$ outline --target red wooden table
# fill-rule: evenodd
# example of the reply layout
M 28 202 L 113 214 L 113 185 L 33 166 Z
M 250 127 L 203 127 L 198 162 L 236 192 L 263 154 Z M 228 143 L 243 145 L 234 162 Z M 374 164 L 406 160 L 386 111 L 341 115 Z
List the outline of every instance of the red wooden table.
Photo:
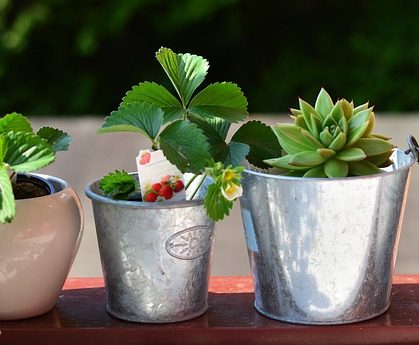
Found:
M 190 321 L 173 324 L 156 325 L 131 323 L 118 320 L 108 315 L 105 308 L 105 297 L 102 278 L 69 279 L 54 309 L 45 315 L 27 320 L 0 322 L 0 345 L 14 344 L 19 345 L 32 344 L 36 345 L 51 344 L 57 345 L 76 344 L 106 344 L 119 345 L 142 344 L 275 344 L 299 345 L 304 344 L 419 344 L 419 275 L 417 276 L 396 276 L 392 293 L 392 303 L 390 309 L 380 317 L 364 322 L 341 326 L 308 326 L 294 325 L 272 320 L 261 315 L 253 309 L 253 299 L 252 286 L 250 277 L 213 277 L 210 285 L 209 302 L 209 311 L 200 317 Z

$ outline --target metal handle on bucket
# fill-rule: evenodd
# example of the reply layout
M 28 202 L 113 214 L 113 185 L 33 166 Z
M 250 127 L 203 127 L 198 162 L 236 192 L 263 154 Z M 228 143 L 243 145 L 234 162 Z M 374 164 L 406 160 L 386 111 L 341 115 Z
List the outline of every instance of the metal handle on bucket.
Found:
M 408 146 L 409 148 L 404 152 L 407 154 L 412 154 L 416 161 L 419 163 L 419 145 L 416 139 L 411 135 L 409 135 L 407 140 Z

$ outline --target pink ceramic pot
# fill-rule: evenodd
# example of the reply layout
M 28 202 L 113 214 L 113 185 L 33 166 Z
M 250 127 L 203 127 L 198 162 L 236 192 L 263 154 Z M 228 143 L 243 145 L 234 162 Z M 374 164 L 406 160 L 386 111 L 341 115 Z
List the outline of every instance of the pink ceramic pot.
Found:
M 0 320 L 9 320 L 33 317 L 47 312 L 54 307 L 78 249 L 83 231 L 83 216 L 81 204 L 78 197 L 65 181 L 52 176 L 31 174 L 46 179 L 54 186 L 55 190 L 53 194 L 41 197 L 16 201 L 16 218 L 9 224 L 0 224 Z

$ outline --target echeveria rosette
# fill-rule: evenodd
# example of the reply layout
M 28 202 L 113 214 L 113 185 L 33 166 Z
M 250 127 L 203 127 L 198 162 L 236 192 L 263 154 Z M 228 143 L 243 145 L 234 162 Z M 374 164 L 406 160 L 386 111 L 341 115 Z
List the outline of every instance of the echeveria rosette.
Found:
M 69 135 L 61 130 L 49 127 L 43 127 L 35 134 L 28 119 L 19 113 L 12 113 L 0 118 L 0 223 L 9 223 L 14 219 L 16 211 L 12 185 L 10 177 L 16 173 L 26 173 L 34 171 L 44 167 L 52 163 L 55 159 L 55 153 L 58 151 L 63 151 L 68 149 L 71 139 Z
M 314 107 L 303 100 L 299 100 L 300 109 L 291 109 L 295 124 L 277 124 L 272 128 L 286 154 L 281 157 L 264 160 L 264 162 L 274 167 L 285 169 L 289 175 L 308 177 L 326 177 L 333 178 L 366 175 L 380 173 L 382 168 L 391 164 L 390 157 L 394 146 L 388 142 L 389 138 L 382 135 L 373 133 L 375 118 L 373 108 L 366 103 L 356 107 L 345 99 L 341 99 L 334 103 L 329 95 L 325 90 L 321 89 Z

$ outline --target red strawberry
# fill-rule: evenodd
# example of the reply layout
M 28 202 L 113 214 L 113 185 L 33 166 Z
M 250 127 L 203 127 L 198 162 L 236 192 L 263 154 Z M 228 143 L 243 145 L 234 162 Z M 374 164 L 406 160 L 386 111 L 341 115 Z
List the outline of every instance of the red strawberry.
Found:
M 171 199 L 173 196 L 173 191 L 169 185 L 163 185 L 158 194 L 163 197 L 167 200 Z
M 177 192 L 178 192 L 184 189 L 184 185 L 182 181 L 181 180 L 177 180 L 174 185 L 174 191 Z
M 162 184 L 160 183 L 156 183 L 152 185 L 151 188 L 151 189 L 157 193 L 161 190 L 162 186 Z
M 150 202 L 155 202 L 158 196 L 157 194 L 153 192 L 150 192 L 145 195 L 145 201 Z

